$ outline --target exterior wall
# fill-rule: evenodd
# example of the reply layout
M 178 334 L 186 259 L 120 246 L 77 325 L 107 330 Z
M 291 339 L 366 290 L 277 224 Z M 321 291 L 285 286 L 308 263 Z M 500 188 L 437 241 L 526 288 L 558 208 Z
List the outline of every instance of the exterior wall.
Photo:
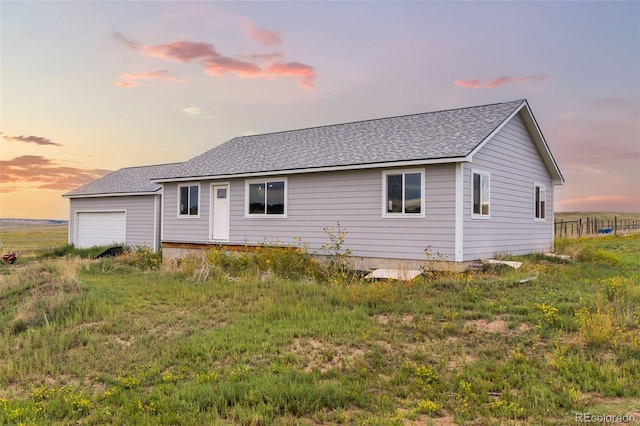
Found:
M 126 211 L 126 245 L 132 246 L 137 245 L 146 245 L 157 249 L 159 245 L 159 235 L 156 230 L 159 219 L 154 219 L 154 215 L 157 211 L 155 204 L 160 195 L 140 195 L 134 196 L 95 197 L 85 198 L 70 198 L 69 238 L 69 244 L 74 244 L 76 236 L 76 212 L 105 211 Z
M 425 218 L 383 218 L 383 169 L 344 171 L 287 175 L 287 217 L 273 217 L 245 218 L 245 179 L 230 180 L 230 244 L 272 243 L 295 244 L 300 239 L 313 252 L 321 252 L 321 246 L 330 240 L 322 228 L 335 227 L 337 222 L 347 231 L 344 248 L 350 249 L 353 255 L 357 257 L 426 260 L 424 249 L 430 245 L 434 254 L 438 251 L 452 261 L 454 257 L 454 212 L 455 164 L 449 164 L 425 166 Z M 210 182 L 201 182 L 200 218 L 177 218 L 177 183 L 165 183 L 163 203 L 164 224 L 163 241 L 182 242 L 209 242 L 210 230 Z
M 464 260 L 469 260 L 492 257 L 497 253 L 524 254 L 539 251 L 549 251 L 553 249 L 553 204 L 554 190 L 551 177 L 538 152 L 520 115 L 516 115 L 489 141 L 473 157 L 473 162 L 463 164 L 464 181 L 464 224 Z M 472 170 L 490 173 L 490 219 L 472 218 Z M 534 221 L 534 184 L 543 184 L 546 188 L 546 221 Z

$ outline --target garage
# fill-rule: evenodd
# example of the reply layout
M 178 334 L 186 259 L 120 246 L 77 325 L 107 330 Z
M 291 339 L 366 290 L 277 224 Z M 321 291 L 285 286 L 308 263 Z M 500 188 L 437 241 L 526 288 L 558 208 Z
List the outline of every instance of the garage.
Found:
M 109 212 L 77 212 L 77 236 L 76 247 L 81 248 L 86 248 L 94 246 L 123 245 L 126 243 L 126 215 L 125 211 L 111 211 Z

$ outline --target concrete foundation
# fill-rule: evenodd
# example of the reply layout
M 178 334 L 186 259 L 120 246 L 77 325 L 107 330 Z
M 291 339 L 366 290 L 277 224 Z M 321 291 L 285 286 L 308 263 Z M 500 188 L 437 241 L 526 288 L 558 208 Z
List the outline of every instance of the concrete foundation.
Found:
M 475 262 L 470 261 L 464 262 L 456 262 L 441 260 L 434 260 L 430 261 L 424 260 L 399 259 L 385 258 L 360 257 L 352 256 L 350 259 L 355 270 L 364 271 L 371 271 L 377 269 L 389 269 L 401 271 L 418 270 L 422 269 L 427 270 L 446 272 L 463 272 L 469 269 Z M 195 254 L 204 254 L 205 251 L 212 249 L 216 245 L 206 244 L 180 243 L 163 243 L 162 250 L 162 254 L 163 262 L 169 262 Z M 255 247 L 243 245 L 219 245 L 228 251 L 253 251 Z M 325 255 L 315 255 L 320 263 L 324 263 L 329 261 L 329 257 Z

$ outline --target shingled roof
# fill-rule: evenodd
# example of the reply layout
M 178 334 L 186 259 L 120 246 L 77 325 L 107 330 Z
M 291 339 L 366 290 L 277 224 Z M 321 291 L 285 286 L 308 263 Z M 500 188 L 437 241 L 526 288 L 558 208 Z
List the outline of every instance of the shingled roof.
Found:
M 151 181 L 152 179 L 175 173 L 174 169 L 180 164 L 178 163 L 135 167 L 123 168 L 90 182 L 63 195 L 65 197 L 75 197 L 105 195 L 125 194 L 129 195 L 154 193 L 160 190 L 161 186 Z
M 524 105 L 527 100 L 517 100 L 508 102 L 394 117 L 377 119 L 235 138 L 167 171 L 155 181 L 165 181 L 204 177 L 215 177 L 252 174 L 256 173 L 289 172 L 310 169 L 334 168 L 433 160 L 451 161 L 460 160 L 469 155 L 502 124 Z

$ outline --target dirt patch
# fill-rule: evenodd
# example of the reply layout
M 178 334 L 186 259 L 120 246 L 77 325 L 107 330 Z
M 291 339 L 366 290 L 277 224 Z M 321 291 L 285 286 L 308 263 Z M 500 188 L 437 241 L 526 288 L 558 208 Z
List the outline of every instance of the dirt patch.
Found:
M 526 323 L 520 323 L 517 328 L 516 330 L 521 333 L 523 333 L 528 332 L 532 330 L 532 326 Z
M 135 337 L 133 336 L 126 337 L 122 338 L 120 336 L 116 336 L 115 341 L 119 344 L 126 347 L 130 347 L 133 343 L 135 341 Z
M 413 322 L 413 315 L 409 314 L 404 314 L 401 319 L 401 322 L 404 324 L 408 324 Z
M 596 406 L 598 410 L 607 412 L 611 414 L 620 415 L 628 414 L 629 416 L 633 416 L 636 420 L 640 418 L 640 399 L 634 398 L 607 397 L 603 397 L 596 393 L 592 393 L 586 397 L 588 406 Z
M 455 421 L 453 416 L 445 414 L 445 415 L 438 417 L 431 417 L 425 414 L 421 414 L 415 419 L 404 419 L 403 424 L 404 426 L 425 425 L 432 425 L 447 426 L 456 425 Z M 402 409 L 398 409 L 399 413 L 405 414 L 406 410 Z
M 389 317 L 386 315 L 382 315 L 382 314 L 374 317 L 377 322 L 381 324 L 388 324 L 389 320 Z
M 465 323 L 465 327 L 474 328 L 480 331 L 488 333 L 498 333 L 502 334 L 507 332 L 508 328 L 507 322 L 503 320 L 497 320 L 489 322 L 483 319 L 467 321 Z
M 314 339 L 295 339 L 290 348 L 291 352 L 305 359 L 307 363 L 304 369 L 305 372 L 310 372 L 316 369 L 323 373 L 331 369 L 351 365 L 357 360 L 363 358 L 364 354 L 363 350 L 342 345 L 336 345 L 329 343 L 324 343 Z

